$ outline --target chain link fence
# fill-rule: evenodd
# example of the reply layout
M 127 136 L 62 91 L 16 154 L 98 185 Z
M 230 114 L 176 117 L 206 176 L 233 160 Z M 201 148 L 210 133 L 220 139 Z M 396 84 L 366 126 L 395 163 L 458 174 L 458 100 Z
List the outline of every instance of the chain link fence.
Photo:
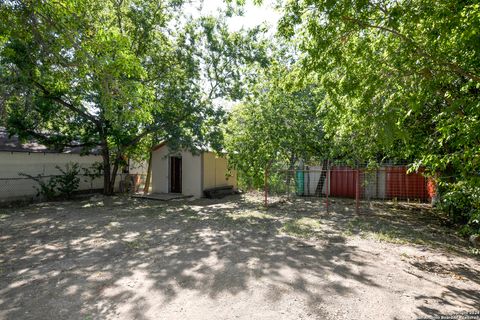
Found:
M 30 177 L 22 176 L 16 177 L 0 177 L 0 202 L 8 202 L 22 200 L 28 201 L 39 199 L 39 183 Z M 143 192 L 144 186 L 145 186 L 146 174 L 131 174 L 123 173 L 116 176 L 115 191 L 122 193 L 134 193 Z M 78 188 L 76 193 L 88 193 L 101 192 L 103 189 L 103 176 L 92 177 L 91 175 L 81 174 L 76 176 L 80 179 Z M 46 183 L 51 179 L 61 175 L 32 175 L 37 179 Z
M 343 165 L 330 165 L 326 166 L 307 167 L 303 169 L 270 171 L 267 177 L 264 193 L 266 204 L 286 199 L 299 198 L 314 198 L 323 200 L 324 208 L 328 209 L 331 203 L 341 201 L 352 205 L 357 212 L 375 202 L 405 202 L 430 203 L 435 197 L 435 183 L 421 173 L 408 173 L 406 165 L 391 165 L 372 168 L 365 166 L 354 167 Z

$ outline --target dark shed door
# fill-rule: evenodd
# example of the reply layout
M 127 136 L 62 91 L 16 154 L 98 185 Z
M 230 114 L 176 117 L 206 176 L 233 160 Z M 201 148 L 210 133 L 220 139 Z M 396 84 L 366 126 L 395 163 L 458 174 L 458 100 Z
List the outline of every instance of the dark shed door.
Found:
M 182 193 L 182 161 L 181 157 L 171 157 L 170 160 L 170 192 L 173 193 Z

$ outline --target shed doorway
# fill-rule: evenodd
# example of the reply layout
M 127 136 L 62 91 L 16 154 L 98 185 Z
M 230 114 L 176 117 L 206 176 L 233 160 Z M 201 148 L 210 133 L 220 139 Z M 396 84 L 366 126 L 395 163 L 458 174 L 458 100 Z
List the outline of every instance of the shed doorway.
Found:
M 173 156 L 175 157 L 170 157 L 170 192 L 173 193 L 182 193 L 182 158 L 177 156 Z

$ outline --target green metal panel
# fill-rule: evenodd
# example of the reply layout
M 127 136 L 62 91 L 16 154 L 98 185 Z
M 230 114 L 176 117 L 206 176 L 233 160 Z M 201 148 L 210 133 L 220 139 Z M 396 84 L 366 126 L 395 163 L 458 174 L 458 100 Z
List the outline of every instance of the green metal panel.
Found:
M 296 191 L 297 195 L 304 195 L 304 172 L 301 170 L 297 170 L 296 175 Z

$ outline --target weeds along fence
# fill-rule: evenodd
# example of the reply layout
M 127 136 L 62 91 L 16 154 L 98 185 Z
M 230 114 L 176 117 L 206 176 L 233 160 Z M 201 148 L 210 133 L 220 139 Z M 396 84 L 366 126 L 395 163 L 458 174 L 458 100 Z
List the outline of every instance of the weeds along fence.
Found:
M 37 188 L 40 184 L 28 177 L 17 176 L 19 177 L 0 177 L 0 201 L 29 200 L 37 197 Z M 80 179 L 79 190 L 93 190 L 101 188 L 103 185 L 103 180 L 99 179 L 93 179 L 93 181 L 88 181 L 89 177 L 81 175 L 77 175 Z M 41 181 L 47 183 L 52 178 L 60 176 L 58 175 L 38 175 L 34 177 L 37 178 Z
M 28 177 L 20 176 L 16 177 L 0 177 L 0 202 L 7 202 L 23 200 L 26 201 L 38 199 L 38 191 L 39 183 Z M 146 174 L 118 174 L 116 178 L 116 184 L 115 191 L 133 193 L 142 191 L 146 178 Z M 103 176 L 92 178 L 91 176 L 83 174 L 76 175 L 80 180 L 77 192 L 81 193 L 85 193 L 101 191 L 103 188 Z M 37 175 L 36 178 L 44 182 L 48 182 L 52 178 L 60 176 L 58 175 Z
M 392 165 L 369 168 L 365 166 L 352 167 L 344 165 L 329 165 L 327 166 L 307 167 L 301 170 L 280 170 L 269 172 L 266 182 L 265 191 L 265 203 L 271 203 L 283 198 L 297 198 L 297 197 L 322 199 L 326 208 L 334 201 L 338 199 L 346 199 L 355 205 L 355 210 L 359 211 L 365 202 L 381 201 L 429 203 L 435 196 L 435 184 L 420 173 L 407 173 L 407 165 Z
M 27 176 L 30 176 L 40 179 L 40 181 L 45 182 L 62 174 L 58 167 L 63 169 L 77 163 L 79 171 L 76 177 L 80 178 L 78 192 L 89 192 L 103 189 L 103 176 L 98 176 L 92 179 L 92 175 L 98 174 L 101 166 L 102 157 L 98 155 L 82 155 L 75 153 L 35 152 L 12 152 L 0 150 L 0 202 L 18 201 L 37 199 L 37 188 L 39 184 L 35 181 Z M 116 178 L 115 191 L 129 191 L 135 188 L 140 189 L 145 178 L 146 166 L 139 163 L 134 166 L 130 166 L 129 170 L 133 175 L 131 176 L 127 174 L 119 172 Z M 137 184 L 132 187 L 133 183 Z

